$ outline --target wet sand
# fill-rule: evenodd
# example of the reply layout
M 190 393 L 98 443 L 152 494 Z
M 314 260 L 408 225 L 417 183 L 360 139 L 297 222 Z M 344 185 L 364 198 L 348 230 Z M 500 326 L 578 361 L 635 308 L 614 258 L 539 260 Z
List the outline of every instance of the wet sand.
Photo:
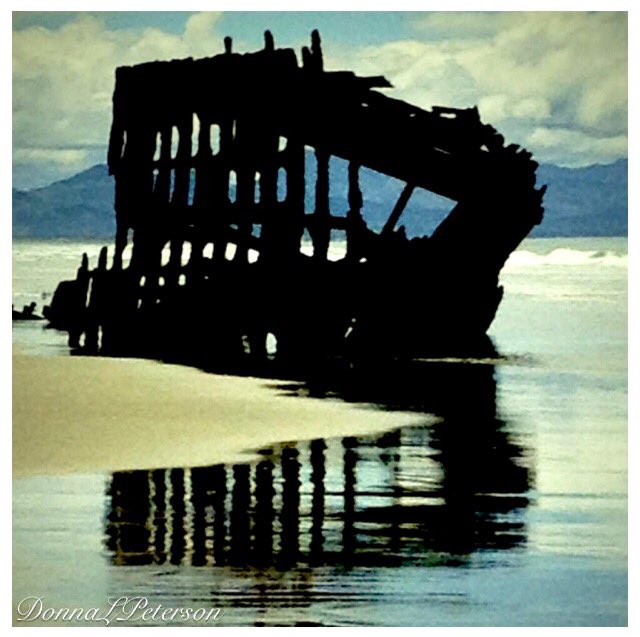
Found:
M 246 461 L 252 457 L 251 452 L 276 442 L 374 433 L 425 421 L 424 416 L 383 412 L 376 409 L 323 400 L 286 396 L 282 390 L 273 388 L 277 381 L 206 374 L 198 370 L 151 361 L 74 357 L 35 357 L 13 351 L 13 476 L 141 469 L 174 466 L 204 466 L 224 462 Z

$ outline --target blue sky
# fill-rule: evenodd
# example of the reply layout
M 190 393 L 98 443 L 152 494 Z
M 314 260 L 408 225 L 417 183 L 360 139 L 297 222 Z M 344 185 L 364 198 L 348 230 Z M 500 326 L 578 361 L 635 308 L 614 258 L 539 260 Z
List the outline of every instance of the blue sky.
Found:
M 221 30 L 256 47 L 261 45 L 264 28 L 270 28 L 284 45 L 297 41 L 315 27 L 332 39 L 363 44 L 383 43 L 393 39 L 404 39 L 411 33 L 412 14 L 404 12 L 224 12 L 218 24 Z M 169 33 L 179 34 L 183 32 L 187 21 L 194 12 L 84 12 L 102 20 L 108 29 L 139 29 L 154 27 Z M 29 27 L 40 26 L 56 29 L 74 20 L 79 14 L 75 12 L 16 12 L 13 19 L 14 30 L 22 30 Z
M 327 69 L 350 69 L 362 74 L 384 74 L 395 87 L 389 94 L 427 108 L 435 104 L 462 107 L 478 105 L 482 119 L 496 126 L 508 140 L 531 149 L 538 161 L 571 166 L 605 163 L 627 156 L 627 21 L 625 13 L 581 12 L 484 13 L 318 12 L 284 13 L 91 12 L 13 13 L 13 186 L 25 189 L 40 186 L 104 161 L 110 122 L 114 68 L 155 59 L 208 56 L 220 52 L 224 35 L 233 36 L 235 51 L 261 49 L 263 30 L 270 28 L 278 45 L 299 48 L 307 42 L 312 28 L 321 30 Z

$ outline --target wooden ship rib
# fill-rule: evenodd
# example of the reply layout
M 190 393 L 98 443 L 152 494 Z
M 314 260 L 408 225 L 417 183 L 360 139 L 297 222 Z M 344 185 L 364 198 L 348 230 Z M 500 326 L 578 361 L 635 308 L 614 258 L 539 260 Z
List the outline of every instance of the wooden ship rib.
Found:
M 273 335 L 278 359 L 314 361 L 331 356 L 420 356 L 450 353 L 483 341 L 503 295 L 498 274 L 510 254 L 542 218 L 544 188 L 536 189 L 536 163 L 525 149 L 508 144 L 492 126 L 481 123 L 477 109 L 419 108 L 376 91 L 391 86 L 386 79 L 324 70 L 320 37 L 315 31 L 299 62 L 293 49 L 275 47 L 271 34 L 266 31 L 264 49 L 250 54 L 233 53 L 231 38 L 225 38 L 225 53 L 209 58 L 153 62 L 117 69 L 108 157 L 109 172 L 115 177 L 116 236 L 111 264 L 104 247 L 96 267 L 90 270 L 85 254 L 76 280 L 61 283 L 46 314 L 52 326 L 69 331 L 69 345 L 85 353 L 181 360 L 199 364 L 268 359 L 267 335 Z M 413 190 L 422 188 L 457 202 L 453 210 L 429 237 L 408 239 L 399 223 Z M 405 185 L 382 230 L 368 228 L 362 214 L 361 167 L 401 180 Z M 332 155 L 348 162 L 348 212 L 331 210 L 329 166 Z M 344 258 L 330 260 L 329 245 L 337 232 L 347 239 Z M 315 184 L 305 177 L 305 158 L 315 155 Z M 313 191 L 314 210 L 305 210 L 305 192 Z M 130 243 L 131 261 L 123 264 L 123 254 Z M 312 249 L 304 250 L 304 236 L 310 239 Z

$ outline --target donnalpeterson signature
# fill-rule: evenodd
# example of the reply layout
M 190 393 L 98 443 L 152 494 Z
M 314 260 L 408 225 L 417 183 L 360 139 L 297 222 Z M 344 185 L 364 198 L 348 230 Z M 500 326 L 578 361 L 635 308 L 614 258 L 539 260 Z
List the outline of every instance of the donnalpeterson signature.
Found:
M 157 621 L 170 622 L 218 622 L 223 614 L 223 609 L 216 608 L 167 607 L 161 604 L 151 605 L 146 597 L 139 596 L 131 597 L 124 596 L 108 598 L 109 608 L 59 608 L 47 607 L 44 602 L 45 596 L 33 596 L 22 599 L 17 606 L 17 622 L 32 622 L 38 620 L 48 622 L 96 622 L 108 625 L 112 622 L 134 621 L 149 622 Z

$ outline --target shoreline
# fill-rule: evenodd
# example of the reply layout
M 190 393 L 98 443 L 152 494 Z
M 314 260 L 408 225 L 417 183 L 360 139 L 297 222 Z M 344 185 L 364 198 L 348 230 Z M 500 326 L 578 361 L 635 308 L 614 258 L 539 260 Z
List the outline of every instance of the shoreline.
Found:
M 370 405 L 355 405 L 331 400 L 283 395 L 283 391 L 269 386 L 275 382 L 269 379 L 215 375 L 192 368 L 141 359 L 77 357 L 42 357 L 24 354 L 14 349 L 12 360 L 13 376 L 13 477 L 70 473 L 91 473 L 174 467 L 191 467 L 253 460 L 256 450 L 281 442 L 380 433 L 401 427 L 428 422 L 429 415 L 404 412 L 387 412 Z

